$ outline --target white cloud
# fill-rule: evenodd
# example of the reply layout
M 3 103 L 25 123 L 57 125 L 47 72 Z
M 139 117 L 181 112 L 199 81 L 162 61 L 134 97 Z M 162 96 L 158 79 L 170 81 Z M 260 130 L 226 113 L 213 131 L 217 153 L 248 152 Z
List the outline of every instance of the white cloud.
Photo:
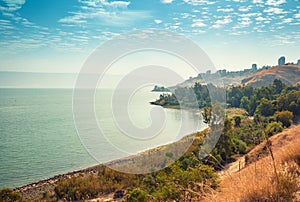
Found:
M 193 17 L 193 15 L 189 13 L 181 13 L 181 17 L 184 19 Z
M 250 11 L 250 8 L 248 7 L 240 7 L 238 10 L 241 12 L 246 12 Z
M 266 18 L 260 16 L 254 19 L 257 21 L 265 21 L 270 19 Z
M 82 12 L 70 13 L 73 15 L 65 17 L 59 20 L 60 23 L 63 23 L 64 26 L 76 26 L 78 25 L 86 27 L 87 26 L 96 26 L 105 25 L 113 27 L 124 27 L 132 25 L 136 22 L 145 19 L 153 18 L 152 17 L 149 12 L 145 11 L 130 11 L 126 10 L 120 11 L 113 11 L 105 10 L 102 8 L 95 8 L 90 10 Z
M 86 17 L 84 13 L 75 13 L 75 15 L 69 16 L 66 17 L 59 20 L 58 22 L 62 23 L 71 24 L 77 24 L 86 23 L 86 20 L 84 20 Z
M 77 12 L 69 12 L 70 15 L 63 18 L 58 21 L 64 25 L 62 26 L 77 26 L 79 25 L 85 27 L 91 27 L 104 25 L 114 27 L 124 27 L 133 25 L 136 22 L 145 19 L 153 18 L 152 17 L 149 11 L 131 11 L 126 8 L 130 5 L 130 1 L 113 1 L 109 2 L 106 0 L 78 0 L 85 5 L 81 7 L 81 11 Z
M 86 8 L 95 7 L 102 8 L 104 7 L 112 9 L 126 9 L 131 2 L 127 1 L 113 1 L 109 2 L 106 0 L 78 0 L 78 1 L 87 5 L 88 7 L 85 6 L 81 8 Z
M 296 14 L 295 13 L 294 18 L 300 18 L 300 13 Z
M 291 18 L 287 18 L 283 20 L 283 23 L 289 23 L 293 21 L 293 19 Z
M 220 8 L 216 10 L 219 12 L 232 12 L 235 10 L 232 8 Z
M 161 0 L 162 3 L 167 4 L 172 3 L 174 1 L 172 0 Z
M 0 10 L 9 11 L 13 12 L 14 11 L 19 10 L 25 2 L 25 0 L 3 0 L 3 1 L 5 5 L 6 6 L 0 6 Z
M 212 27 L 215 28 L 219 28 L 223 26 L 224 25 L 228 24 L 232 22 L 231 18 L 229 16 L 225 16 L 224 19 L 220 20 L 217 20 Z
M 239 16 L 244 17 L 248 17 L 259 16 L 262 14 L 260 13 L 242 13 L 244 14 L 239 14 Z
M 109 3 L 108 3 L 105 5 L 110 6 L 116 8 L 127 8 L 130 4 L 130 2 L 122 1 L 114 1 Z
M 264 11 L 262 12 L 269 13 L 280 14 L 287 13 L 282 10 L 284 9 L 278 8 L 273 7 L 271 8 L 264 9 Z
M 244 17 L 239 19 L 239 24 L 243 26 L 244 27 L 250 25 L 252 22 L 250 18 L 248 17 Z
M 195 27 L 206 27 L 207 25 L 202 21 L 204 20 L 198 19 L 194 19 L 193 22 L 194 23 L 190 26 Z
M 285 0 L 267 0 L 266 5 L 274 6 L 278 6 L 286 2 Z
M 194 6 L 205 5 L 203 4 L 211 5 L 217 3 L 212 1 L 206 0 L 184 0 L 185 3 L 190 4 Z
M 157 19 L 153 21 L 157 24 L 161 24 L 162 22 L 162 20 Z
M 263 0 L 253 0 L 254 5 L 255 4 L 259 4 L 263 3 Z

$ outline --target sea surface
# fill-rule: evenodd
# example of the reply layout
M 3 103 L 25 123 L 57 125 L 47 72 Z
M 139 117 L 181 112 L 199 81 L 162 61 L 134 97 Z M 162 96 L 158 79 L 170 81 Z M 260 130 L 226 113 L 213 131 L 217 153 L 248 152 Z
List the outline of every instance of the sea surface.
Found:
M 73 171 L 88 167 L 99 163 L 89 153 L 86 149 L 90 145 L 83 145 L 80 139 L 81 135 L 77 132 L 74 121 L 72 107 L 72 101 L 73 89 L 0 89 L 0 188 L 7 187 L 15 187 L 52 177 L 55 175 Z M 129 154 L 134 154 L 144 150 L 176 141 L 182 137 L 198 130 L 202 130 L 206 127 L 199 112 L 170 109 L 164 109 L 159 106 L 150 105 L 149 102 L 157 99 L 160 93 L 156 92 L 151 92 L 148 88 L 137 91 L 129 100 L 122 100 L 122 95 L 118 100 L 119 104 L 127 108 L 130 119 L 137 127 L 143 128 L 148 127 L 153 123 L 150 114 L 153 109 L 158 108 L 165 113 L 165 121 L 159 134 L 153 138 L 138 144 L 136 139 L 131 142 L 124 143 L 124 135 L 119 126 L 115 124 L 116 119 L 112 115 L 112 100 L 113 90 L 105 89 L 100 90 L 95 96 L 95 112 L 98 124 L 102 132 L 112 145 Z M 107 142 L 102 145 L 98 145 L 104 152 L 107 147 L 111 147 Z M 103 155 L 107 155 L 113 159 L 117 158 L 112 154 L 103 152 Z M 87 133 L 92 129 L 87 127 L 86 129 Z M 93 142 L 92 138 L 89 142 Z

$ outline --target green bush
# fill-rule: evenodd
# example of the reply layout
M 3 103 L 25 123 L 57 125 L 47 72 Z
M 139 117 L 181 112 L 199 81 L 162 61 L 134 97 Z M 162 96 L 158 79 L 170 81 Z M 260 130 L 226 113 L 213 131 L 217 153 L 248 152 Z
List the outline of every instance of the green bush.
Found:
M 281 122 L 273 122 L 269 124 L 268 124 L 266 128 L 266 132 L 268 136 L 271 136 L 278 133 L 283 131 L 283 127 Z
M 276 112 L 274 116 L 277 122 L 281 122 L 284 128 L 285 127 L 289 127 L 292 123 L 293 113 L 289 111 L 285 110 L 287 111 L 277 112 Z
M 7 202 L 22 202 L 24 201 L 20 193 L 16 192 L 9 188 L 5 188 L 0 190 L 0 201 Z
M 136 188 L 131 191 L 129 191 L 126 197 L 126 201 L 129 202 L 146 202 L 148 200 L 147 193 L 144 191 L 138 188 Z

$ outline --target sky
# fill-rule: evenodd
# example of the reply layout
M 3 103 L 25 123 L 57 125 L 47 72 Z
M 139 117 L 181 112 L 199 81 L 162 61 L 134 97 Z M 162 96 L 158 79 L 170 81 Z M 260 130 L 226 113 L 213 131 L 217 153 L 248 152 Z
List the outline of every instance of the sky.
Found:
M 208 55 L 218 69 L 238 70 L 251 67 L 251 63 L 257 63 L 259 67 L 266 65 L 275 65 L 279 57 L 283 55 L 291 62 L 296 62 L 300 57 L 300 0 L 163 0 L 129 0 L 125 1 L 93 0 L 0 0 L 0 71 L 37 72 L 66 73 L 77 73 L 88 57 L 98 46 L 115 36 L 133 31 L 152 28 L 166 30 L 182 34 L 196 42 Z

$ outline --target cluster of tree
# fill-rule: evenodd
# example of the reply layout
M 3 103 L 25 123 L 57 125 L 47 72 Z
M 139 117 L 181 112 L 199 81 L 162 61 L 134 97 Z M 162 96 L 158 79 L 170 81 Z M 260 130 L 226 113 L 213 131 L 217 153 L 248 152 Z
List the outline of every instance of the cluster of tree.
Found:
M 133 183 L 135 184 L 128 189 L 128 193 L 126 196 L 126 201 L 200 201 L 204 195 L 206 190 L 211 189 L 215 189 L 217 186 L 217 176 L 213 168 L 200 162 L 200 160 L 195 156 L 187 156 L 182 158 L 163 170 L 154 173 L 138 180 Z
M 274 119 L 281 122 L 283 127 L 290 127 L 291 121 L 286 119 L 290 117 L 293 118 L 300 115 L 300 95 L 299 86 L 288 86 L 281 81 L 277 79 L 270 86 L 266 87 L 255 88 L 248 86 L 238 86 L 230 88 L 226 90 L 227 98 L 226 102 L 229 107 L 242 108 L 246 110 L 250 116 L 259 115 L 266 117 L 274 116 Z M 212 97 L 222 101 L 222 93 L 224 89 L 216 87 L 211 84 L 207 85 L 202 85 L 196 82 L 195 85 L 191 87 L 177 87 L 172 94 L 161 94 L 158 100 L 151 103 L 167 107 L 176 106 L 182 108 L 202 108 L 209 107 L 212 101 Z
M 258 114 L 266 117 L 274 115 L 277 110 L 279 112 L 284 111 L 288 111 L 292 112 L 294 116 L 300 115 L 300 92 L 298 86 L 288 86 L 281 81 L 276 79 L 273 84 L 267 87 L 253 88 L 248 86 L 244 87 L 239 86 L 228 89 L 227 94 L 227 102 L 230 107 L 238 107 L 243 108 L 251 115 Z
M 171 91 L 167 88 L 163 86 L 159 86 L 155 85 L 152 91 L 155 92 L 168 92 Z
M 284 128 L 289 127 L 292 123 L 293 119 L 300 115 L 300 92 L 297 87 L 293 87 L 285 85 L 279 80 L 274 80 L 273 84 L 268 87 L 263 87 L 255 89 L 251 87 L 234 87 L 227 90 L 228 102 L 229 107 L 239 107 L 244 109 L 249 115 L 253 115 L 253 119 L 248 117 L 235 116 L 230 119 L 226 117 L 219 141 L 209 157 L 206 159 L 206 163 L 218 169 L 224 165 L 232 161 L 236 155 L 245 154 L 249 151 L 256 145 L 261 143 L 266 137 L 264 136 L 271 136 L 282 131 Z M 203 111 L 204 120 L 209 123 L 211 115 L 211 107 L 206 107 Z
M 180 106 L 180 108 L 202 108 L 210 106 L 210 103 L 215 101 L 213 100 L 220 100 L 225 101 L 225 100 L 222 96 L 224 93 L 224 89 L 213 86 L 215 85 L 210 84 L 206 85 L 202 85 L 199 83 L 195 83 L 194 86 L 190 87 L 177 87 L 172 94 L 161 94 L 159 98 L 159 99 L 151 103 L 158 105 L 166 107 L 173 106 Z M 214 96 L 212 100 L 211 98 L 212 93 Z

